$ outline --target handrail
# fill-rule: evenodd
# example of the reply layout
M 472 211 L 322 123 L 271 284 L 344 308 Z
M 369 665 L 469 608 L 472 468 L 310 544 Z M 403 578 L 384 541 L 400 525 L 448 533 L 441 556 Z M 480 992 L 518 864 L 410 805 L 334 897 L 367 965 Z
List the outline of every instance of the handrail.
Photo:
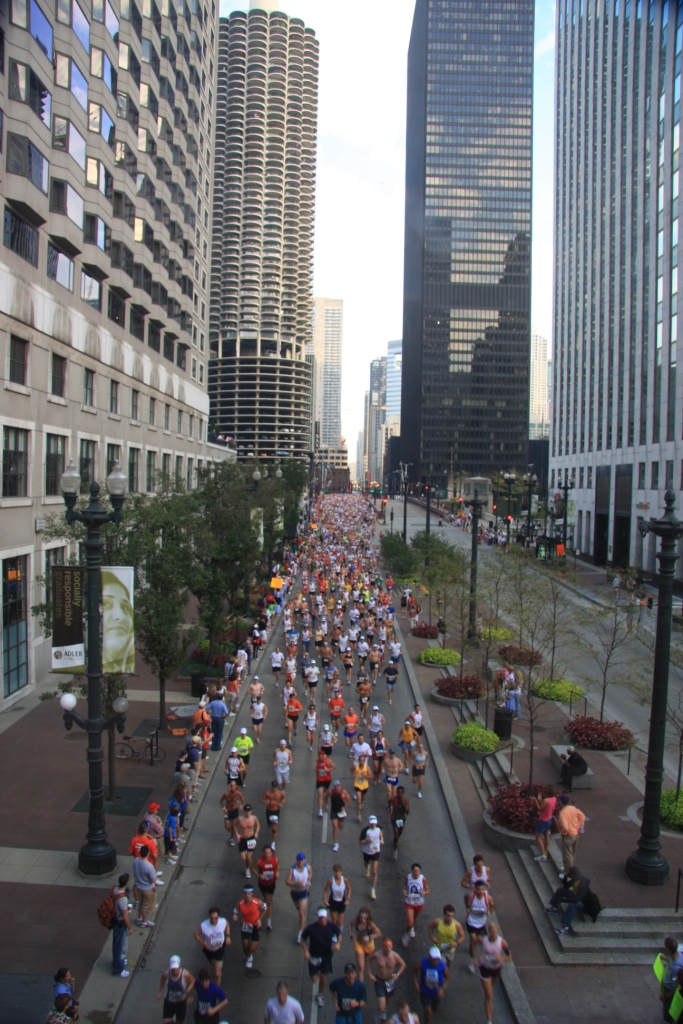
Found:
M 631 761 L 631 753 L 633 749 L 635 749 L 642 753 L 647 755 L 648 751 L 635 745 L 628 748 L 627 773 L 627 777 L 630 773 Z
M 680 904 L 681 884 L 681 880 L 683 877 L 683 869 L 679 868 L 678 871 L 677 889 L 676 898 L 675 912 L 678 913 Z
M 154 766 L 155 753 L 158 757 L 159 743 L 159 731 L 157 729 L 151 731 L 148 735 L 150 754 L 150 765 Z
M 584 708 L 583 717 L 587 717 L 587 696 L 584 696 L 583 700 L 584 702 Z M 569 706 L 569 714 L 571 717 L 572 711 L 573 699 L 570 697 Z M 582 698 L 577 699 L 580 701 Z
M 514 749 L 514 740 L 512 740 L 504 746 L 500 747 L 495 750 L 484 754 L 480 762 L 480 788 L 484 789 L 484 782 L 483 778 L 484 770 L 484 764 L 487 759 L 499 753 L 503 750 L 509 749 L 511 750 L 510 765 L 510 771 L 512 771 L 512 756 Z

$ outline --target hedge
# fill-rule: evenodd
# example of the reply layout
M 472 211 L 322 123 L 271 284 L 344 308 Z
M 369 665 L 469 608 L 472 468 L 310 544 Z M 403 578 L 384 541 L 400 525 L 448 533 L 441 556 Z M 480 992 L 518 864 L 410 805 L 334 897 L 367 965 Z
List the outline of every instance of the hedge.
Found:
M 471 722 L 460 726 L 453 732 L 452 742 L 463 749 L 481 752 L 492 752 L 496 750 L 499 742 L 497 735 L 490 730 L 485 729 L 479 722 Z
M 418 654 L 418 661 L 423 664 L 434 666 L 458 665 L 461 661 L 461 657 L 459 653 L 453 649 L 445 648 L 427 648 Z
M 583 698 L 585 694 L 582 687 L 567 680 L 561 679 L 559 680 L 541 680 L 534 684 L 532 688 L 532 693 L 539 698 L 566 703 Z

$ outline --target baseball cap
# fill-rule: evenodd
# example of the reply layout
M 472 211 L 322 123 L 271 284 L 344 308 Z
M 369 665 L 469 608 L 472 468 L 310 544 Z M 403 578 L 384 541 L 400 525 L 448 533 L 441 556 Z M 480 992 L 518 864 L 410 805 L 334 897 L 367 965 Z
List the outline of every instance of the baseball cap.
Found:
M 280 741 L 280 745 L 285 745 L 285 747 L 287 742 L 285 739 L 281 739 Z
M 377 824 L 377 820 L 376 816 L 372 815 L 368 818 L 369 825 L 370 824 Z
M 321 917 L 327 917 L 328 913 L 327 908 L 323 907 L 320 907 L 317 912 L 317 916 L 320 918 Z
M 430 958 L 441 958 L 441 952 L 437 946 L 432 946 L 429 950 L 429 954 Z
M 356 972 L 357 970 L 356 965 L 350 962 L 344 965 L 344 972 Z
M 259 676 L 258 675 L 254 675 L 253 677 L 253 681 L 255 681 L 259 680 Z
M 395 748 L 390 748 L 389 751 L 390 754 L 395 754 Z
M 379 706 L 375 705 L 374 707 L 373 705 L 373 710 L 379 710 Z
M 238 747 L 234 746 L 231 748 L 231 752 L 237 752 L 237 748 Z
M 306 859 L 306 854 L 302 852 L 298 852 L 300 853 L 297 853 L 296 858 L 297 861 Z
M 325 724 L 323 727 L 323 731 L 325 732 L 329 732 L 330 730 L 330 726 L 329 724 Z
M 240 731 L 241 735 L 246 735 L 247 733 L 247 729 L 242 727 Z
M 252 810 L 252 808 L 250 804 L 245 804 L 244 806 L 244 810 L 248 812 Z
M 181 965 L 181 958 L 176 955 L 170 957 L 169 964 L 169 969 L 178 969 Z
M 157 803 L 151 803 L 148 809 L 153 813 L 160 809 L 160 805 Z
M 333 781 L 333 786 L 340 786 L 341 784 L 340 780 L 338 779 L 337 779 Z
M 172 802 L 170 805 L 170 810 L 173 812 L 177 811 L 180 809 L 180 805 L 176 802 Z
M 558 797 L 558 801 L 563 804 L 569 804 L 571 798 L 568 793 L 561 793 Z

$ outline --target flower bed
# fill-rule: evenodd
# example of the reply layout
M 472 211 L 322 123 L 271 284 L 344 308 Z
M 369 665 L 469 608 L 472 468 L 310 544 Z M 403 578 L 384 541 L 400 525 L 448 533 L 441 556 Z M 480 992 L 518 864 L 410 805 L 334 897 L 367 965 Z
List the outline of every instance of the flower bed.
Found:
M 511 631 L 501 627 L 491 627 L 483 629 L 483 639 L 492 642 L 505 643 L 513 638 L 513 634 Z
M 676 800 L 676 789 L 662 791 L 660 803 L 660 819 L 662 823 L 671 828 L 683 831 L 683 789 Z
M 598 719 L 590 716 L 575 716 L 566 724 L 566 732 L 570 737 L 573 744 L 595 750 L 614 751 L 626 749 L 636 744 L 635 735 L 620 722 L 602 722 Z
M 543 660 L 542 655 L 537 651 L 531 651 L 520 648 L 514 645 L 508 645 L 498 648 L 498 654 L 504 661 L 514 665 L 523 665 L 528 666 L 541 664 Z
M 485 753 L 493 752 L 497 749 L 499 742 L 498 736 L 493 732 L 484 728 L 479 722 L 471 722 L 459 726 L 454 732 L 452 738 L 452 743 L 464 750 Z
M 494 821 L 499 825 L 512 831 L 527 834 L 533 834 L 538 816 L 536 804 L 532 802 L 532 798 L 543 793 L 544 787 L 535 783 L 530 790 L 528 784 L 514 783 L 500 787 L 495 794 L 488 799 Z
M 419 624 L 410 630 L 410 634 L 414 637 L 425 639 L 436 639 L 438 635 L 438 631 L 436 626 L 432 626 L 425 624 Z
M 441 696 L 456 699 L 477 699 L 485 694 L 486 689 L 480 678 L 474 675 L 466 675 L 461 678 L 457 676 L 447 676 L 439 679 L 436 685 L 437 692 Z
M 455 665 L 459 664 L 461 660 L 460 654 L 453 649 L 445 648 L 428 648 L 419 653 L 417 660 L 423 664 L 436 667 L 440 666 Z
M 541 680 L 534 684 L 532 688 L 532 693 L 536 696 L 543 699 L 567 703 L 583 698 L 585 694 L 582 687 L 567 680 Z

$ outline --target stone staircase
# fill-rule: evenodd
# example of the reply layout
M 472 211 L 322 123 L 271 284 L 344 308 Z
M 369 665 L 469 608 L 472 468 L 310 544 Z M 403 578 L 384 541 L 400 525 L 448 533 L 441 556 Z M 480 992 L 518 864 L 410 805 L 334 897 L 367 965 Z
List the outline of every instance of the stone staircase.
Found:
M 682 915 L 670 910 L 651 908 L 604 908 L 595 923 L 579 911 L 575 917 L 570 935 L 557 935 L 560 917 L 546 914 L 544 909 L 558 885 L 562 862 L 558 843 L 553 839 L 549 860 L 543 864 L 534 860 L 537 849 L 531 838 L 528 850 L 504 853 L 550 962 L 556 965 L 651 965 L 666 936 L 670 934 L 678 937 L 683 921 Z M 471 777 L 484 807 L 498 786 L 520 781 L 511 769 L 508 753 L 491 754 L 483 763 L 483 786 L 481 762 L 468 764 Z M 457 725 L 476 720 L 483 724 L 483 717 L 477 713 L 476 701 L 463 701 L 461 706 L 450 708 Z M 600 896 L 599 885 L 596 879 L 596 891 Z

